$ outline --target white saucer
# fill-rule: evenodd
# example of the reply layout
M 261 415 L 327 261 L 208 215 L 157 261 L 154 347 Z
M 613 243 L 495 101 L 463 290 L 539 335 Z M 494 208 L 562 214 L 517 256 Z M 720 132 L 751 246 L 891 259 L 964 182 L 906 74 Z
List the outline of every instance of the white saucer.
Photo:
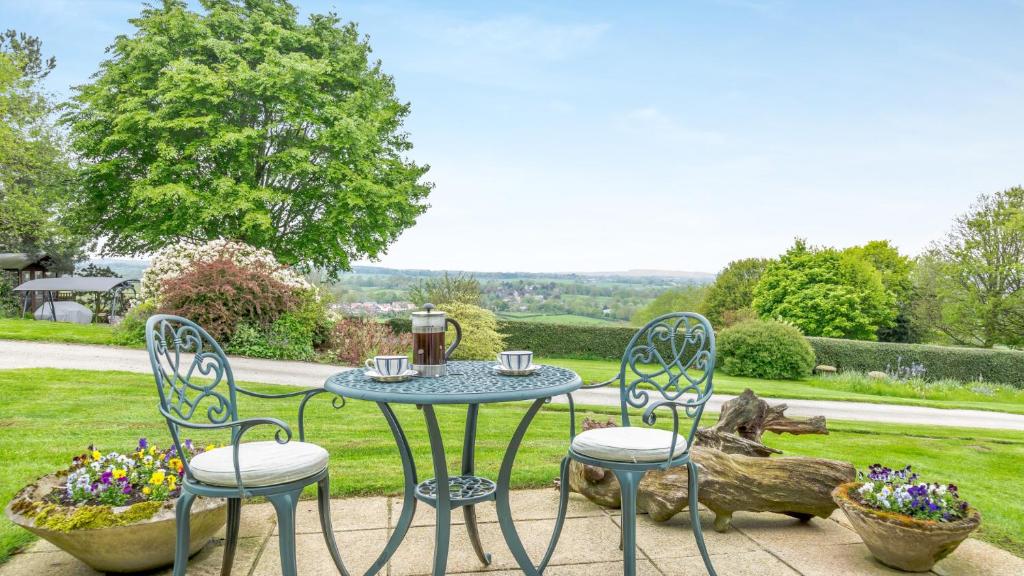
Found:
M 408 369 L 403 373 L 395 375 L 383 375 L 372 369 L 366 369 L 363 373 L 375 381 L 382 382 L 402 382 L 418 375 L 417 371 L 410 369 Z
M 499 364 L 492 366 L 492 369 L 500 375 L 517 376 L 528 376 L 540 369 L 540 365 L 532 364 L 525 369 L 517 370 L 508 369 Z

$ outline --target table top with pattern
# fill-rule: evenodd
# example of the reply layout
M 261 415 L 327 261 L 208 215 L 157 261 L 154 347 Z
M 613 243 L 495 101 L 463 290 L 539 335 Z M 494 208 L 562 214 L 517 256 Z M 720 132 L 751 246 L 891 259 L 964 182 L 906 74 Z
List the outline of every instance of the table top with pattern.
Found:
M 495 369 L 496 361 L 450 361 L 448 365 L 448 375 L 440 377 L 417 377 L 401 382 L 387 383 L 375 381 L 366 375 L 362 369 L 355 369 L 333 375 L 326 380 L 324 387 L 329 391 L 347 398 L 393 403 L 422 404 L 476 404 L 525 400 L 556 396 L 577 390 L 582 384 L 581 378 L 571 370 L 542 364 L 537 371 L 528 376 L 511 376 L 499 374 Z

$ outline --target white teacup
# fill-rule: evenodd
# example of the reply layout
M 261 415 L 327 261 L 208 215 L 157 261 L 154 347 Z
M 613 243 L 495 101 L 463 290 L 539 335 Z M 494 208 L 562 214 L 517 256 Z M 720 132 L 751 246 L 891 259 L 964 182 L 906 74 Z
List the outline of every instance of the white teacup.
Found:
M 507 370 L 514 370 L 516 371 L 528 369 L 532 364 L 533 353 L 530 351 L 505 351 L 498 354 L 497 359 L 503 368 Z
M 372 359 L 368 359 L 365 363 L 368 368 L 374 370 L 379 374 L 385 376 L 395 376 L 403 374 L 408 368 L 409 362 L 408 357 L 396 355 L 394 356 L 376 356 Z

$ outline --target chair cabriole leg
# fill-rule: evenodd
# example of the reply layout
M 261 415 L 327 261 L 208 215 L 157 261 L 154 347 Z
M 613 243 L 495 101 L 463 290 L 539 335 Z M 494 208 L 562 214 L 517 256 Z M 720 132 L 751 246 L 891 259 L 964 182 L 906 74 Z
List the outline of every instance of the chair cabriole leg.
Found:
M 296 537 L 296 512 L 301 489 L 268 496 L 277 513 L 281 567 L 283 576 L 297 576 Z
M 349 576 L 341 557 L 333 531 L 332 523 L 330 513 L 329 475 L 325 475 L 317 484 L 318 500 L 318 510 L 322 530 L 326 544 L 337 569 L 342 576 Z
M 182 489 L 175 507 L 176 523 L 176 540 L 173 576 L 185 576 L 187 567 L 190 543 L 190 510 L 196 496 L 186 490 Z
M 227 509 L 227 521 L 225 543 L 221 572 L 221 576 L 230 576 L 237 546 L 240 523 L 241 505 L 241 498 L 228 498 Z
M 570 459 L 567 455 L 562 461 L 560 471 L 559 484 L 559 505 L 554 528 L 548 548 L 543 558 L 538 567 L 538 572 L 543 573 L 551 559 L 557 546 L 567 513 L 569 490 L 569 473 Z
M 642 471 L 629 471 L 615 470 L 614 472 L 620 484 L 622 536 L 624 569 L 624 576 L 636 576 L 636 529 L 637 501 L 639 482 L 643 475 Z
M 711 562 L 703 537 L 698 506 L 698 468 L 694 462 L 688 460 L 687 464 L 688 470 L 688 492 L 689 504 L 692 528 L 696 541 L 707 571 L 710 576 L 716 576 L 716 573 Z

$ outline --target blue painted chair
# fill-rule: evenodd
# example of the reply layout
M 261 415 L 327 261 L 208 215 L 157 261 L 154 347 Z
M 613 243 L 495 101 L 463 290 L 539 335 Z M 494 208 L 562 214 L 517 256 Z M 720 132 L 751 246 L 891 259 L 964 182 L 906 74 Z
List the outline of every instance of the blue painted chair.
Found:
M 177 537 L 173 576 L 184 576 L 188 562 L 190 509 L 196 497 L 226 498 L 228 502 L 226 540 L 221 575 L 229 576 L 238 540 L 242 498 L 258 496 L 267 497 L 277 513 L 282 575 L 296 576 L 295 518 L 298 501 L 304 487 L 316 483 L 321 525 L 328 549 L 340 574 L 348 576 L 333 535 L 329 507 L 328 452 L 321 447 L 304 441 L 303 415 L 307 402 L 323 389 L 302 390 L 281 394 L 265 394 L 246 390 L 235 383 L 230 366 L 221 347 L 204 329 L 183 317 L 156 314 L 147 321 L 146 342 L 160 398 L 159 410 L 166 420 L 175 446 L 183 461 L 185 475 L 176 507 Z M 298 412 L 298 441 L 292 441 L 293 431 L 284 421 L 273 418 L 239 418 L 237 400 L 238 393 L 263 399 L 301 397 Z M 181 429 L 201 431 L 230 430 L 230 445 L 203 452 L 190 459 L 183 448 Z M 274 440 L 241 442 L 247 431 L 258 426 L 276 427 Z
M 562 461 L 560 505 L 555 530 L 556 539 L 564 521 L 568 500 L 569 460 L 612 470 L 620 484 L 622 520 L 622 543 L 625 576 L 636 574 L 636 523 L 638 487 L 641 479 L 648 470 L 687 466 L 689 509 L 693 532 L 707 571 L 712 576 L 716 575 L 704 542 L 698 510 L 698 468 L 690 458 L 690 447 L 704 407 L 712 393 L 715 356 L 715 336 L 710 323 L 698 313 L 677 312 L 657 317 L 640 329 L 628 343 L 617 375 L 610 380 L 583 388 L 596 388 L 618 381 L 620 389 L 622 426 L 588 430 L 576 435 L 574 404 L 569 396 L 572 441 L 567 457 Z M 641 420 L 650 427 L 656 423 L 656 410 L 663 409 L 672 413 L 672 430 L 631 425 L 630 409 L 643 410 Z M 550 550 L 541 565 L 545 566 L 554 550 Z M 692 421 L 687 431 L 684 426 L 687 417 Z

